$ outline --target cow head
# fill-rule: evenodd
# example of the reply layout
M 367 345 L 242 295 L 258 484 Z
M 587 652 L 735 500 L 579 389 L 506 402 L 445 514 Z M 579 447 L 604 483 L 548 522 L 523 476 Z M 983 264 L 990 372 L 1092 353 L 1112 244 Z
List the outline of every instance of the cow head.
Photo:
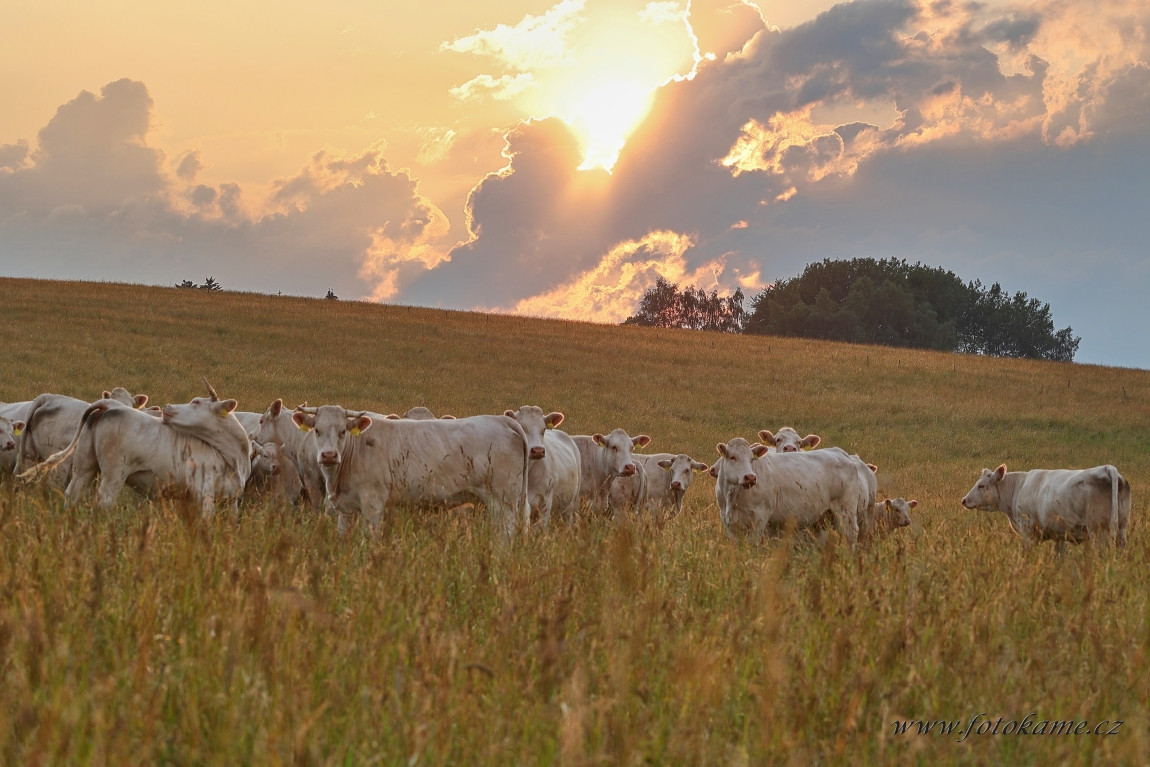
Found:
M 623 429 L 619 428 L 606 435 L 597 433 L 592 436 L 593 441 L 603 449 L 602 456 L 606 464 L 607 473 L 611 476 L 634 476 L 638 470 L 633 459 L 632 449 L 636 447 L 642 448 L 649 444 L 651 440 L 648 435 L 639 435 L 633 438 L 628 435 Z
M 813 449 L 822 441 L 818 435 L 811 434 L 801 438 L 792 427 L 782 427 L 776 434 L 764 429 L 757 434 L 764 444 L 773 447 L 779 452 L 796 452 L 806 449 Z
M 671 459 L 662 459 L 656 463 L 659 467 L 670 473 L 670 481 L 669 485 L 672 491 L 679 493 L 685 492 L 690 485 L 694 473 L 706 470 L 710 468 L 705 464 L 695 461 L 685 454 L 680 454 Z
M 739 436 L 726 443 L 717 443 L 716 448 L 721 457 L 717 464 L 718 468 L 718 481 L 723 484 L 738 485 L 744 488 L 752 488 L 757 482 L 757 477 L 753 469 L 752 462 L 755 458 L 763 457 L 768 451 L 768 447 L 757 443 L 752 445 Z
M 217 430 L 212 418 L 229 418 L 238 405 L 235 399 L 220 400 L 216 398 L 208 398 L 198 397 L 185 404 L 166 404 L 161 411 L 162 423 L 194 433 L 206 431 L 213 432 Z
M 905 527 L 911 525 L 910 510 L 916 508 L 918 504 L 918 500 L 912 500 L 908 501 L 902 498 L 886 499 L 883 504 L 883 518 L 886 526 L 890 528 L 899 527 Z
M 142 409 L 148 401 L 148 396 L 143 394 L 133 396 L 124 387 L 116 387 L 110 391 L 105 390 L 102 394 L 102 398 L 107 399 L 113 399 L 135 409 Z
M 16 440 L 23 430 L 25 425 L 23 421 L 12 421 L 7 418 L 0 417 L 0 452 L 12 450 L 16 448 Z
M 537 460 L 545 457 L 544 432 L 549 428 L 553 428 L 563 421 L 564 415 L 558 412 L 554 412 L 544 415 L 542 409 L 536 406 L 521 406 L 517 411 L 506 410 L 504 415 L 517 421 L 522 428 L 527 438 L 530 459 Z
M 428 408 L 421 406 L 417 406 L 408 410 L 402 417 L 403 418 L 413 420 L 436 420 L 436 416 Z
M 301 430 L 308 431 L 314 430 L 316 445 L 316 459 L 321 468 L 338 466 L 351 438 L 356 437 L 371 426 L 373 422 L 371 418 L 362 412 L 349 412 L 340 406 L 323 406 L 318 408 L 299 408 L 292 414 L 292 420 Z
M 968 509 L 977 509 L 989 511 L 998 510 L 1000 495 L 1000 483 L 1006 472 L 1006 467 L 1004 463 L 994 470 L 983 469 L 979 479 L 975 485 L 962 500 L 962 505 Z
M 271 476 L 279 473 L 283 467 L 285 458 L 281 446 L 275 443 L 262 444 L 252 441 L 250 455 L 252 467 L 251 479 L 255 479 L 262 476 Z

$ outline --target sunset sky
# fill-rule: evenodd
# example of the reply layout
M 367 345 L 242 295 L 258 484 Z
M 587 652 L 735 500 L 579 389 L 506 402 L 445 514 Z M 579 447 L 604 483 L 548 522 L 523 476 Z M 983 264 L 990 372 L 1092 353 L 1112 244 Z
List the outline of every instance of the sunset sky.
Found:
M 1150 0 L 975 2 L 940 0 L 630 2 L 626 0 L 355 2 L 30 2 L 18 0 L 6 6 L 0 31 L 0 275 L 170 284 L 213 276 L 228 289 L 355 299 L 620 322 L 657 277 L 748 296 L 822 258 L 895 257 L 939 267 L 1051 303 L 1056 330 L 1069 325 L 1082 337 L 1077 362 L 1150 367 Z

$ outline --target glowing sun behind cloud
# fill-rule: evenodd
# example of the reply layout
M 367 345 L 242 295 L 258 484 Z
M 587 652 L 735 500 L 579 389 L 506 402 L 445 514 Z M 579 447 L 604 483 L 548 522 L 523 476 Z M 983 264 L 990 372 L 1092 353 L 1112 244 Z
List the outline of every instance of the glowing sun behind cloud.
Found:
M 580 168 L 586 169 L 598 166 L 608 170 L 612 168 L 627 139 L 645 116 L 651 104 L 652 94 L 651 88 L 635 81 L 618 80 L 595 85 L 580 98 L 575 98 L 573 105 L 561 115 L 579 137 L 584 147 L 584 160 Z

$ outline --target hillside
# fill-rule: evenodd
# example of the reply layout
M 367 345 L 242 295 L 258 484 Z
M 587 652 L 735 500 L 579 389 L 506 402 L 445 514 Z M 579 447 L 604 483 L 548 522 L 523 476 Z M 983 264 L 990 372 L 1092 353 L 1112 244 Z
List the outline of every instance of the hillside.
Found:
M 561 526 L 495 553 L 484 518 L 399 513 L 377 540 L 338 540 L 329 520 L 258 510 L 202 527 L 175 509 L 127 500 L 110 515 L 64 508 L 53 493 L 0 491 L 0 687 L 0 760 L 235 763 L 407 761 L 488 764 L 847 762 L 1146 762 L 1149 757 L 1150 540 L 1143 524 L 1150 477 L 1150 372 L 766 337 L 614 326 L 337 301 L 107 284 L 2 280 L 8 312 L 0 333 L 5 362 L 0 401 L 25 400 L 49 390 L 89 399 L 118 384 L 162 404 L 202 395 L 202 376 L 246 410 L 262 411 L 273 398 L 399 413 L 416 404 L 460 416 L 534 404 L 565 413 L 569 433 L 623 429 L 653 437 L 648 452 L 685 452 L 710 464 L 717 442 L 790 424 L 879 465 L 880 494 L 919 499 L 914 526 L 863 552 L 779 543 L 757 548 L 727 541 L 717 516 L 710 477 L 697 477 L 684 514 L 663 528 L 592 520 L 573 530 Z M 1082 545 L 1058 561 L 1050 543 L 1025 553 L 1003 516 L 963 510 L 958 503 L 985 466 L 1016 469 L 1116 465 L 1134 488 L 1130 547 L 1119 555 Z M 981 711 L 997 717 L 1126 721 L 1119 736 L 1002 737 L 891 735 L 895 719 L 968 719 Z

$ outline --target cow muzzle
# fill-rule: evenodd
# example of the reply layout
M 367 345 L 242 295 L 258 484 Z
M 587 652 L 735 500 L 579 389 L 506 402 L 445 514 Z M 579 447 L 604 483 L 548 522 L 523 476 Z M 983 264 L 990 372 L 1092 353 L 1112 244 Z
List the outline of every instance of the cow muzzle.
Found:
M 621 471 L 621 476 L 630 477 L 635 475 L 636 471 L 636 467 L 632 464 L 626 464 Z
M 741 483 L 742 487 L 747 488 L 753 487 L 757 482 L 757 477 L 754 473 L 745 475 L 744 476 Z
M 544 458 L 546 453 L 545 448 L 541 446 L 537 446 L 530 448 L 529 455 L 530 459 L 534 460 L 538 460 Z
M 782 448 L 781 452 L 787 453 L 798 452 L 800 451 L 796 446 L 792 445 L 787 445 Z
M 334 451 L 322 451 L 319 456 L 319 463 L 322 465 L 337 465 L 340 461 L 340 457 L 338 453 Z
M 16 445 L 13 440 L 9 439 L 8 441 L 4 443 L 0 449 L 5 450 L 3 451 L 11 450 L 15 449 Z
M 670 487 L 675 490 L 682 490 L 682 483 L 678 481 L 671 481 Z

